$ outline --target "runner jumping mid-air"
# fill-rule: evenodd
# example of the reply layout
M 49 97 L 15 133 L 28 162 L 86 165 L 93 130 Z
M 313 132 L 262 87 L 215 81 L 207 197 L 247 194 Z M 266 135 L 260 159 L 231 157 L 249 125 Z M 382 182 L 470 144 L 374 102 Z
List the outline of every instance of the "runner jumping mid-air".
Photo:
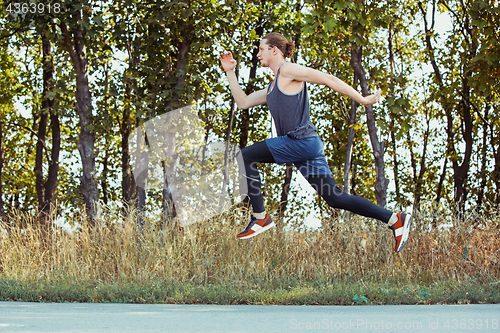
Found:
M 293 162 L 300 172 L 331 207 L 343 209 L 363 216 L 377 219 L 387 224 L 393 232 L 396 243 L 394 251 L 398 252 L 406 245 L 411 225 L 411 215 L 402 213 L 394 213 L 363 198 L 345 193 L 337 186 L 324 155 L 323 145 L 316 128 L 309 119 L 309 99 L 306 83 L 325 85 L 365 106 L 370 106 L 378 102 L 381 96 L 380 92 L 364 97 L 351 87 L 336 77 L 298 64 L 287 62 L 285 58 L 291 58 L 295 45 L 279 33 L 270 33 L 262 39 L 259 48 L 258 57 L 263 67 L 269 67 L 274 73 L 274 79 L 267 88 L 247 95 L 239 85 L 234 69 L 237 64 L 230 51 L 221 55 L 220 60 L 228 78 L 231 92 L 239 109 L 246 109 L 267 103 L 276 126 L 277 137 L 265 140 L 246 147 L 241 150 L 248 187 L 248 194 L 253 210 L 253 214 L 250 222 L 244 231 L 236 236 L 240 239 L 251 238 L 273 227 L 274 223 L 265 210 L 261 190 L 261 180 L 256 163 L 276 163 L 281 164 Z

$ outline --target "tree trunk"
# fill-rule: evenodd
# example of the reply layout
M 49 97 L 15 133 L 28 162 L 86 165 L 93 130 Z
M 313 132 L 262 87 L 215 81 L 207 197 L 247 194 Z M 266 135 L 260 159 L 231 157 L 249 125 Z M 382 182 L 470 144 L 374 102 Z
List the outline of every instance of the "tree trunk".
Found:
M 352 152 L 354 140 L 355 133 L 355 129 L 354 127 L 356 123 L 357 103 L 353 100 L 351 100 L 351 112 L 350 116 L 348 120 L 348 139 L 346 147 L 346 155 L 345 162 L 344 166 L 343 191 L 350 194 L 349 178 L 352 159 Z M 353 86 L 355 86 L 359 83 L 356 75 L 354 75 Z
M 182 97 L 184 94 L 186 78 L 185 69 L 187 65 L 189 60 L 187 55 L 191 47 L 191 41 L 188 36 L 186 41 L 180 42 L 178 46 L 178 50 L 176 68 L 176 72 L 175 74 L 177 78 L 176 83 L 174 89 L 176 93 L 177 99 L 177 103 L 176 108 L 182 107 Z
M 168 179 L 174 177 L 175 177 L 176 157 L 174 156 L 172 160 L 172 165 L 167 165 L 165 161 L 161 161 L 163 173 L 163 180 L 164 180 L 162 196 L 162 220 L 168 224 L 172 218 L 176 216 L 176 210 L 173 199 L 171 189 L 176 184 L 169 184 Z
M 107 206 L 108 204 L 109 193 L 108 192 L 108 177 L 109 169 L 110 147 L 109 141 L 110 139 L 106 133 L 104 136 L 104 149 L 105 147 L 104 158 L 102 164 L 102 173 L 100 179 L 101 179 L 102 197 L 103 204 Z M 104 85 L 104 96 L 109 96 L 109 68 L 106 63 L 104 66 L 104 74 L 105 78 Z M 105 98 L 103 107 L 105 111 L 109 109 L 108 98 Z
M 391 141 L 394 148 L 393 161 L 393 171 L 394 175 L 395 191 L 395 196 L 396 203 L 400 204 L 401 202 L 401 194 L 399 178 L 399 162 L 397 158 L 397 154 L 396 151 L 397 147 L 396 144 L 397 144 L 395 135 L 394 131 L 391 131 Z M 391 128 L 394 128 L 395 124 L 394 120 L 392 118 L 391 120 Z
M 58 116 L 53 109 L 56 99 L 47 97 L 50 92 L 53 78 L 54 65 L 52 61 L 51 48 L 50 40 L 43 33 L 42 37 L 43 65 L 43 95 L 38 127 L 38 138 L 36 146 L 35 166 L 34 170 L 36 182 L 36 189 L 38 200 L 38 207 L 40 215 L 40 223 L 44 229 L 47 227 L 48 219 L 52 211 L 53 197 L 56 191 L 58 176 L 60 145 L 60 125 Z M 49 158 L 45 142 L 49 117 L 52 136 L 52 145 L 51 156 Z M 45 153 L 47 153 L 48 172 L 47 181 L 44 180 L 43 169 L 43 160 Z
M 241 110 L 242 120 L 241 119 L 240 138 L 240 150 L 247 146 L 248 142 L 248 135 L 251 115 L 249 109 Z M 248 95 L 253 92 L 255 88 L 252 80 L 256 78 L 256 74 L 259 62 L 259 60 L 257 57 L 258 52 L 259 40 L 253 44 L 257 47 L 252 51 L 252 57 L 251 62 L 252 66 L 250 69 L 249 79 L 249 83 L 244 92 Z M 262 37 L 264 30 L 264 25 L 260 19 L 258 24 L 255 30 L 257 35 L 260 37 Z
M 3 179 L 2 181 L 3 175 L 4 156 L 3 131 L 3 122 L 4 121 L 0 120 L 0 220 L 6 221 L 7 220 L 6 216 L 5 211 L 3 196 Z
M 409 131 L 405 133 L 408 146 L 408 148 L 410 156 L 410 160 L 412 175 L 412 179 L 413 183 L 415 183 L 417 179 L 417 163 L 414 150 L 414 142 L 413 142 Z
M 376 181 L 375 192 L 377 203 L 380 207 L 385 207 L 386 203 L 386 199 L 387 189 L 389 181 L 385 176 L 384 151 L 384 143 L 379 141 L 376 130 L 376 122 L 372 106 L 364 108 L 367 118 L 367 124 L 370 140 L 372 147 L 375 163 Z M 369 95 L 367 82 L 364 70 L 362 66 L 362 47 L 358 46 L 357 48 L 351 50 L 351 66 L 354 70 L 354 72 L 360 83 L 363 97 Z M 388 255 L 387 250 L 387 233 L 381 232 L 379 242 L 381 246 L 381 255 L 380 260 L 383 262 L 387 262 Z M 377 228 L 381 229 L 382 225 L 378 224 Z
M 291 163 L 286 163 L 285 176 L 284 181 L 282 187 L 281 198 L 278 211 L 279 220 L 281 225 L 283 220 L 284 214 L 286 210 L 288 201 L 288 195 L 290 187 L 292 175 L 293 173 L 293 164 Z
M 442 195 L 442 190 L 444 181 L 446 176 L 446 172 L 448 159 L 448 152 L 447 150 L 445 156 L 445 160 L 443 164 L 443 168 L 441 173 L 436 192 L 436 197 L 434 205 L 434 210 L 433 214 L 435 211 L 439 211 L 439 205 Z M 434 217 L 432 223 L 433 228 L 437 228 L 437 217 Z
M 400 204 L 401 202 L 400 188 L 399 179 L 399 164 L 396 151 L 397 145 L 395 131 L 391 129 L 390 133 L 391 137 L 391 141 L 394 148 L 393 161 L 393 168 L 395 188 L 396 203 Z M 390 73 L 391 79 L 394 78 L 394 63 L 393 40 L 393 32 L 392 27 L 389 27 L 388 43 L 389 57 Z M 394 115 L 391 115 L 391 121 L 390 128 L 393 129 L 395 128 L 395 124 Z M 390 88 L 391 86 L 390 94 L 394 95 L 395 93 L 394 88 L 394 84 L 391 83 Z
M 136 155 L 135 168 L 139 168 L 142 172 L 136 175 L 136 207 L 138 214 L 138 219 L 137 223 L 141 228 L 144 224 L 144 220 L 143 215 L 145 210 L 146 200 L 146 189 L 148 173 L 149 163 L 149 154 L 147 148 L 149 145 L 145 132 L 141 130 L 140 120 L 136 117 L 137 132 L 136 145 L 137 143 L 136 151 Z
M 344 166 L 343 189 L 344 193 L 350 193 L 350 182 L 349 184 L 350 171 L 352 163 L 352 153 L 354 141 L 355 133 L 355 129 L 354 127 L 356 123 L 357 103 L 353 100 L 351 100 L 351 112 L 350 116 L 348 120 L 348 138 L 346 148 L 346 154 Z M 344 219 L 346 223 L 350 220 L 351 215 L 349 211 L 344 211 Z M 354 87 L 358 84 L 358 80 L 355 74 L 352 82 Z
M 365 107 L 367 119 L 367 124 L 375 161 L 376 182 L 375 191 L 377 203 L 380 207 L 385 207 L 386 203 L 386 195 L 389 180 L 385 178 L 384 151 L 384 143 L 379 141 L 376 130 L 376 122 L 372 107 Z M 360 82 L 363 96 L 369 95 L 368 90 L 368 86 L 364 70 L 361 63 L 362 57 L 362 47 L 361 46 L 351 50 L 351 65 L 356 75 Z
M 462 132 L 463 138 L 465 142 L 465 150 L 463 154 L 463 160 L 461 164 L 459 164 L 457 159 L 453 159 L 454 178 L 455 188 L 455 202 L 458 206 L 459 213 L 465 213 L 465 204 L 467 197 L 467 183 L 468 179 L 473 146 L 473 123 L 470 105 L 467 101 L 470 96 L 470 88 L 468 84 L 469 78 L 469 73 L 466 72 L 462 81 L 463 83 L 463 91 L 462 100 L 460 104 L 462 122 L 464 130 Z M 454 156 L 456 154 L 454 144 L 452 147 Z
M 494 153 L 494 160 L 495 162 L 493 174 L 493 180 L 495 184 L 496 192 L 496 194 L 494 200 L 496 207 L 500 206 L 500 143 L 498 146 L 495 151 L 494 143 L 493 142 L 491 143 Z
M 189 19 L 181 24 L 182 38 L 177 44 L 177 59 L 175 69 L 175 73 L 176 81 L 174 87 L 174 94 L 176 98 L 173 104 L 171 101 L 167 109 L 176 109 L 184 106 L 186 102 L 183 98 L 186 88 L 186 68 L 189 62 L 189 51 L 191 50 L 192 40 L 192 28 L 190 24 L 190 19 Z M 162 220 L 167 223 L 176 216 L 176 210 L 172 195 L 172 190 L 175 186 L 175 159 L 174 164 L 170 165 L 166 164 L 165 161 L 161 161 L 163 173 L 162 207 Z M 189 7 L 191 4 L 189 1 L 188 3 Z M 174 144 L 172 137 L 172 143 Z M 169 177 L 171 181 L 168 181 Z
M 494 161 L 494 168 L 492 174 L 492 180 L 495 185 L 496 191 L 493 201 L 497 207 L 500 206 L 500 143 L 498 139 L 499 138 L 495 138 L 495 134 L 499 134 L 495 130 L 494 126 L 490 126 L 490 144 L 493 155 Z M 494 146 L 497 144 L 499 146 Z
M 95 163 L 95 153 L 94 149 L 95 143 L 95 133 L 91 130 L 93 116 L 92 115 L 92 103 L 87 70 L 87 62 L 85 56 L 85 46 L 81 44 L 83 40 L 81 30 L 75 30 L 70 33 L 67 29 L 66 23 L 62 22 L 60 27 L 63 34 L 66 48 L 70 55 L 76 75 L 76 110 L 79 117 L 80 128 L 78 148 L 81 157 L 83 174 L 81 178 L 82 192 L 85 202 L 87 215 L 91 226 L 95 226 L 97 213 L 97 206 L 99 198 L 99 192 L 97 182 L 95 176 L 96 172 Z M 75 22 L 81 22 L 81 12 L 78 10 L 74 16 Z
M 129 136 L 131 135 L 133 122 L 132 111 L 132 91 L 136 86 L 137 82 L 134 78 L 126 82 L 125 87 L 125 98 L 126 102 L 122 112 L 122 120 L 117 119 L 120 127 L 121 143 L 121 149 L 122 191 L 122 199 L 125 206 L 124 211 L 126 214 L 126 209 L 132 204 L 136 186 L 130 163 L 131 158 L 129 144 Z M 135 58 L 130 44 L 126 44 L 129 58 L 128 67 L 129 70 L 133 70 L 135 66 Z
M 231 97 L 230 108 L 228 122 L 225 139 L 224 163 L 224 169 L 223 190 L 226 190 L 227 185 L 229 181 L 229 168 L 228 163 L 230 143 L 231 135 L 234 121 L 235 107 L 235 101 L 233 97 Z M 238 60 L 235 69 L 235 74 L 238 79 L 239 76 L 239 68 L 240 60 Z
M 109 149 L 109 147 L 104 146 L 106 147 L 104 160 L 103 161 L 103 166 L 101 182 L 102 194 L 102 198 L 104 205 L 108 205 L 108 196 L 109 196 L 107 183 L 109 167 L 108 169 Z
M 480 213 L 482 208 L 484 195 L 485 190 L 487 186 L 487 149 L 488 125 L 486 121 L 487 118 L 488 120 L 489 106 L 488 102 L 485 106 L 485 109 L 483 119 L 483 136 L 481 156 L 481 169 L 480 173 L 481 183 L 479 189 L 476 208 L 475 209 L 478 214 Z
M 129 106 L 125 106 L 123 112 L 123 118 L 120 124 L 121 144 L 121 154 L 122 186 L 122 199 L 125 205 L 127 206 L 131 204 L 134 193 L 135 183 L 130 164 L 129 136 L 130 136 L 132 129 L 132 119 Z
M 422 193 L 422 189 L 424 181 L 424 176 L 427 169 L 426 166 L 427 165 L 426 160 L 428 141 L 430 133 L 430 116 L 426 115 L 427 120 L 426 123 L 426 130 L 424 134 L 424 142 L 422 154 L 420 161 L 420 168 L 419 173 L 416 178 L 415 185 L 415 190 L 414 209 L 419 212 L 420 206 Z

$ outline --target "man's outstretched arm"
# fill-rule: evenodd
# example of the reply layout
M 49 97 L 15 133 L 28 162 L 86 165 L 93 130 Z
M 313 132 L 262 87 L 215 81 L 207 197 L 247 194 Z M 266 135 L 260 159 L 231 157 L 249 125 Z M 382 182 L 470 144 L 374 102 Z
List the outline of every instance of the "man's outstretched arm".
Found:
M 281 69 L 281 75 L 285 76 L 293 80 L 302 81 L 323 85 L 325 85 L 365 106 L 370 106 L 378 102 L 381 97 L 380 91 L 372 95 L 364 97 L 353 88 L 338 78 L 336 77 L 314 69 L 291 63 L 289 63 Z
M 231 52 L 221 54 L 220 58 L 222 66 L 227 75 L 232 95 L 239 109 L 247 109 L 251 107 L 267 103 L 267 93 L 266 89 L 260 90 L 248 95 L 242 90 L 238 82 L 234 69 L 237 63 L 233 58 Z

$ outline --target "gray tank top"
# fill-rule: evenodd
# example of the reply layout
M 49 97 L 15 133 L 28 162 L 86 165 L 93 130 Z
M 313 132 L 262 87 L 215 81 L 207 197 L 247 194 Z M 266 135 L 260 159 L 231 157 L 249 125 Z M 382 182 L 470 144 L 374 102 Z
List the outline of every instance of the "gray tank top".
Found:
M 275 79 L 268 87 L 267 94 L 267 103 L 272 116 L 275 122 L 278 137 L 286 135 L 296 139 L 302 139 L 317 136 L 317 129 L 309 119 L 309 98 L 305 81 L 303 87 L 298 93 L 291 95 L 283 93 L 279 88 L 278 83 L 280 68 Z

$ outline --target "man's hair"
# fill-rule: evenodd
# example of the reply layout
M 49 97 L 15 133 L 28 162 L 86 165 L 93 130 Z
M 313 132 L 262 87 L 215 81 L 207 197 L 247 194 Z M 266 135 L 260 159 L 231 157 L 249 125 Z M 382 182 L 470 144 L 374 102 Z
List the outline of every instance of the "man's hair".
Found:
M 271 48 L 276 46 L 277 47 L 282 51 L 286 59 L 287 58 L 291 58 L 293 54 L 295 47 L 295 43 L 292 41 L 288 41 L 284 36 L 279 33 L 274 32 L 270 32 L 272 33 L 267 34 L 263 39 L 267 40 L 267 43 Z

